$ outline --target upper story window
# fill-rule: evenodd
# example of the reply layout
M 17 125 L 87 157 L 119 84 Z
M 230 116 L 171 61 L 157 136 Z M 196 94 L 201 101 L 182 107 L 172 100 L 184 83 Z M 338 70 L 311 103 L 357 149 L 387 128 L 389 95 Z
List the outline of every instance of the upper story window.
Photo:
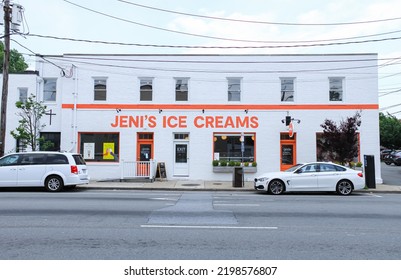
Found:
M 295 79 L 293 78 L 281 78 L 281 101 L 284 102 L 293 102 L 294 100 L 294 93 L 295 95 L 294 88 L 294 83 Z
M 57 79 L 55 78 L 44 78 L 44 90 L 43 101 L 46 102 L 52 102 L 56 101 L 56 95 Z
M 241 78 L 227 78 L 228 82 L 228 101 L 241 101 Z
M 178 101 L 188 101 L 188 78 L 175 78 L 175 100 Z
M 153 99 L 153 79 L 151 78 L 140 78 L 140 101 L 152 101 Z
M 334 78 L 329 78 L 329 100 L 332 101 L 343 101 L 343 82 L 344 78 L 338 77 L 332 77 Z
M 19 94 L 19 101 L 25 103 L 27 101 L 28 95 L 28 88 L 18 88 Z
M 97 101 L 106 101 L 107 93 L 107 79 L 105 78 L 95 78 L 94 81 L 94 100 Z

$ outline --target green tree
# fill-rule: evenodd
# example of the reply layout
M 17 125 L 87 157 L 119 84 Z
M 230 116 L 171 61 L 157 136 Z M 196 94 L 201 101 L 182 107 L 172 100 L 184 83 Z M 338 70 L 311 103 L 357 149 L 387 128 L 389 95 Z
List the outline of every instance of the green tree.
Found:
M 322 137 L 318 143 L 323 152 L 327 153 L 332 160 L 340 162 L 341 164 L 350 163 L 358 156 L 358 135 L 357 131 L 361 124 L 361 115 L 357 112 L 353 117 L 349 117 L 345 120 L 341 121 L 338 126 L 334 121 L 327 119 L 324 122 L 321 126 L 323 129 L 323 133 Z
M 9 73 L 19 73 L 23 72 L 28 68 L 28 64 L 26 63 L 24 58 L 22 54 L 20 54 L 17 50 L 13 49 L 10 52 L 10 54 Z M 2 63 L 4 59 L 4 45 L 1 41 L 0 44 L 0 70 L 2 73 L 3 69 L 3 63 Z
M 19 126 L 15 130 L 11 131 L 11 135 L 16 139 L 20 141 L 33 150 L 31 151 L 35 151 L 39 149 L 46 150 L 51 147 L 53 143 L 49 141 L 45 141 L 43 137 L 40 137 L 40 132 L 45 126 L 45 124 L 40 124 L 40 120 L 45 113 L 47 107 L 40 102 L 36 101 L 35 95 L 31 94 L 25 102 L 17 101 L 15 106 L 20 110 L 17 114 L 20 118 L 19 122 Z
M 387 115 L 381 113 L 379 114 L 380 134 L 380 145 L 391 149 L 397 149 L 401 147 L 401 121 L 395 117 L 395 116 L 388 113 Z

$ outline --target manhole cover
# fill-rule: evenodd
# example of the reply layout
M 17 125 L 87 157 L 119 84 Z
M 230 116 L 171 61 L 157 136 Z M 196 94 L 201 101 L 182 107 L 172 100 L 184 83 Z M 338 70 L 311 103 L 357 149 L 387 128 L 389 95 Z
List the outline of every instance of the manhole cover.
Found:
M 182 184 L 182 186 L 186 186 L 191 187 L 200 186 L 200 184 Z

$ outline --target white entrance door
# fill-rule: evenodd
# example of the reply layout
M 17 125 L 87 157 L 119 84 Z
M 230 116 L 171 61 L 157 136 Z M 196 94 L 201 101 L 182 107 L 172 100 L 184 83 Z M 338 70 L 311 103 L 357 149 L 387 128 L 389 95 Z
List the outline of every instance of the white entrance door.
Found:
M 189 176 L 189 159 L 188 142 L 174 142 L 174 176 L 181 176 L 186 177 L 184 176 Z

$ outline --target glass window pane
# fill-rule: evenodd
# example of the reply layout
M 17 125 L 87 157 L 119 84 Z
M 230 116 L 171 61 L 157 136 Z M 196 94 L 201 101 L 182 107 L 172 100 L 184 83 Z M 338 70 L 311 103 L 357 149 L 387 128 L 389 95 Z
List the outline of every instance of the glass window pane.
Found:
M 19 101 L 24 102 L 24 104 L 27 100 L 28 94 L 28 88 L 21 88 L 17 89 L 19 90 Z
M 281 79 L 281 101 L 285 102 L 290 101 L 294 101 L 294 79 Z
M 141 79 L 140 82 L 140 101 L 152 101 L 152 96 L 153 88 L 152 79 Z
M 119 161 L 119 133 L 80 133 L 80 152 L 83 156 L 86 161 L 95 161 L 102 162 Z
M 107 95 L 107 80 L 105 79 L 95 79 L 94 82 L 94 100 L 97 101 L 106 101 Z
M 176 101 L 188 101 L 188 79 L 178 79 L 177 77 L 176 82 L 175 90 L 176 94 Z
M 241 99 L 241 79 L 237 78 L 231 78 L 229 79 L 228 80 L 228 101 L 240 101 Z
M 330 101 L 342 101 L 343 97 L 343 78 L 329 78 L 329 88 L 330 86 L 329 95 Z
M 187 163 L 187 144 L 176 144 L 175 149 L 176 147 L 176 151 L 175 162 L 178 163 Z
M 43 99 L 45 102 L 52 101 L 56 101 L 56 85 L 57 79 L 53 78 L 48 78 L 50 79 L 44 79 L 44 94 Z
M 251 162 L 255 161 L 254 155 L 255 147 L 254 148 L 255 143 L 254 138 L 255 140 L 255 135 L 244 135 L 244 153 L 242 154 L 240 137 L 241 139 L 241 134 L 214 134 L 214 153 L 219 153 L 219 159 L 226 161 Z

